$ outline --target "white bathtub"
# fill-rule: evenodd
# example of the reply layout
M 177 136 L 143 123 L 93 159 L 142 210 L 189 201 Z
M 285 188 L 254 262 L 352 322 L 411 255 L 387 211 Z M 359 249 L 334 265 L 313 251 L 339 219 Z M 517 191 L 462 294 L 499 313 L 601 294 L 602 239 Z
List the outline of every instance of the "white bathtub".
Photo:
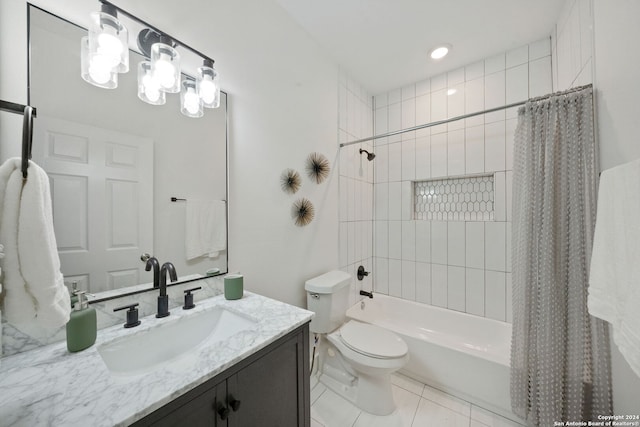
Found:
M 408 376 L 513 420 L 522 422 L 510 409 L 509 387 L 511 324 L 379 294 L 375 294 L 373 299 L 364 299 L 364 309 L 359 302 L 346 312 L 349 318 L 377 325 L 393 331 L 405 340 L 409 348 L 410 360 L 402 372 Z

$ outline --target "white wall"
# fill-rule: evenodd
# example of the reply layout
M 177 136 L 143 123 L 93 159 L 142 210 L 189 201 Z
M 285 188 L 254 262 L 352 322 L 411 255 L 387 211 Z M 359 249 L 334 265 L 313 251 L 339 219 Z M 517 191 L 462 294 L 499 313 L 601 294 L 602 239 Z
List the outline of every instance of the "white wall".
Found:
M 640 15 L 640 2 L 633 0 L 593 0 L 595 61 L 594 83 L 596 90 L 596 99 L 598 130 L 601 158 L 601 168 L 605 169 L 640 158 L 640 121 L 638 117 L 638 102 L 637 97 L 640 92 L 640 57 L 635 47 L 640 39 L 640 27 L 637 22 Z M 614 344 L 612 342 L 612 372 L 614 413 L 619 414 L 638 414 L 640 410 L 640 378 L 634 374 Z
M 382 139 L 376 140 L 374 229 L 375 291 L 503 321 L 511 321 L 511 259 L 510 255 L 511 223 L 510 193 L 511 189 L 513 139 L 517 118 L 517 109 L 513 108 Z M 521 101 L 551 92 L 551 55 L 549 38 L 539 41 L 375 97 L 375 134 L 384 133 Z M 479 174 L 494 174 L 495 193 L 493 220 L 482 221 L 470 216 L 464 220 L 432 220 L 416 219 L 413 212 L 412 182 Z
M 179 7 L 164 6 L 152 1 L 121 0 L 117 4 L 213 57 L 223 79 L 222 88 L 229 93 L 230 163 L 229 271 L 242 271 L 247 289 L 300 306 L 305 305 L 304 280 L 338 267 L 338 214 L 337 143 L 338 69 L 319 47 L 272 1 L 248 0 L 229 2 L 202 3 L 194 0 L 181 1 Z M 0 5 L 0 97 L 26 103 L 26 2 L 22 0 L 1 0 Z M 296 199 L 280 191 L 279 175 L 288 166 L 303 172 L 305 158 L 313 151 L 321 152 L 331 161 L 332 175 L 320 186 L 303 177 L 303 187 L 299 194 L 312 200 L 316 207 L 316 217 L 311 224 L 303 228 L 296 227 L 290 216 L 291 203 Z M 64 17 L 74 18 L 82 8 L 97 7 L 97 3 L 71 0 L 55 2 L 36 1 Z M 211 25 L 201 26 L 193 25 L 192 13 L 211 17 Z M 6 114 L 2 113 L 2 139 L 6 133 L 19 135 L 19 124 L 13 131 L 4 125 Z M 19 123 L 18 116 L 6 120 Z

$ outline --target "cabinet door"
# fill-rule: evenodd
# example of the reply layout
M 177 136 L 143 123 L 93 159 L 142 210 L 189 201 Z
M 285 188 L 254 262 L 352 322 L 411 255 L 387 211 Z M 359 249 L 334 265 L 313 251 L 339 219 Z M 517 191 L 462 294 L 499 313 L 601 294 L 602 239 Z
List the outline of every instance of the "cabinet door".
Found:
M 236 407 L 229 419 L 229 426 L 240 427 L 292 427 L 305 426 L 309 424 L 308 406 L 304 402 L 309 400 L 305 393 L 309 385 L 307 376 L 309 367 L 305 368 L 304 334 L 297 334 L 238 372 L 227 380 L 227 401 L 231 408 Z

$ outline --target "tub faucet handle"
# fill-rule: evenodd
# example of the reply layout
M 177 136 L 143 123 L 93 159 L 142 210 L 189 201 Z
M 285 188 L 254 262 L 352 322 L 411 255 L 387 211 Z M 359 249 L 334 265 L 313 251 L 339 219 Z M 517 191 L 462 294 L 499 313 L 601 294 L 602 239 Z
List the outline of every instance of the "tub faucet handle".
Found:
M 359 265 L 357 272 L 357 276 L 358 280 L 362 281 L 364 277 L 369 275 L 369 272 L 365 271 L 364 267 L 361 265 L 360 267 Z

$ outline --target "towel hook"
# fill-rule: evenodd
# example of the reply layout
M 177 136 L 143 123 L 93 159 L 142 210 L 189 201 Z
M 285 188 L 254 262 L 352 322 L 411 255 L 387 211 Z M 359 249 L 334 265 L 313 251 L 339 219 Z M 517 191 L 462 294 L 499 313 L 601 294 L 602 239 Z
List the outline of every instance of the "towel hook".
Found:
M 27 105 L 24 108 L 23 129 L 22 146 L 22 159 L 21 168 L 23 176 L 23 179 L 26 179 L 28 175 L 27 168 L 28 170 L 28 163 L 31 158 L 32 143 L 33 137 L 33 107 Z

